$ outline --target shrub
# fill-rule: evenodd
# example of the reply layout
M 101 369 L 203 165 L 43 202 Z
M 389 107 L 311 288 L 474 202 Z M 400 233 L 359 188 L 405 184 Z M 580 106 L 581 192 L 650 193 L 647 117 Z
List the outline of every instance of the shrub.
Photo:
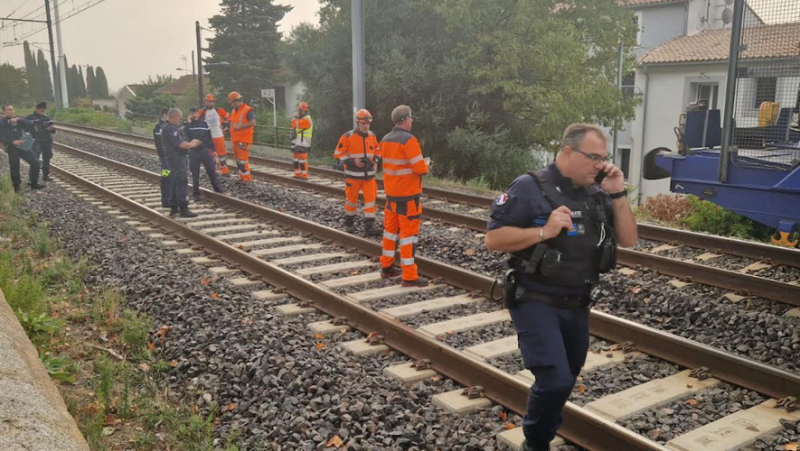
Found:
M 69 108 L 64 110 L 59 114 L 58 119 L 63 122 L 81 125 L 85 125 L 100 128 L 107 128 L 125 131 L 130 131 L 130 124 L 122 118 L 94 110 L 90 108 Z
M 138 354 L 145 351 L 148 340 L 149 332 L 152 326 L 152 321 L 146 315 L 138 313 L 132 310 L 127 309 L 123 312 L 122 321 L 122 329 L 121 336 L 123 344 L 131 351 Z
M 658 196 L 647 198 L 640 208 L 640 209 L 649 219 L 665 223 L 671 225 L 678 223 L 686 218 L 691 212 L 691 205 L 687 197 L 676 194 L 659 194 Z
M 768 227 L 709 202 L 694 196 L 687 196 L 692 211 L 682 222 L 689 230 L 705 232 L 717 235 L 751 239 L 764 240 L 768 239 L 771 233 Z

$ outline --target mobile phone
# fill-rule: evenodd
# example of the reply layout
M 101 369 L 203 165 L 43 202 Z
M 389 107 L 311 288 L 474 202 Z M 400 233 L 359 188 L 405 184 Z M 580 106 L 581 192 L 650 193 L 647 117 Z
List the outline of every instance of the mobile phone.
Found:
M 606 176 L 607 175 L 605 171 L 600 171 L 596 176 L 594 182 L 599 185 L 600 184 L 602 183 Z

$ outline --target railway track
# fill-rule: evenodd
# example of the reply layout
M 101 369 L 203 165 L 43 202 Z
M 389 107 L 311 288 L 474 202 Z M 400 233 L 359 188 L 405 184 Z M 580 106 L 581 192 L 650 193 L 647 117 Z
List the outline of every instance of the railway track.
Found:
M 60 146 L 53 170 L 60 183 L 70 184 L 87 198 L 102 198 L 107 205 L 98 205 L 119 217 L 125 217 L 123 209 L 148 221 L 132 224 L 182 254 L 196 255 L 195 263 L 209 265 L 211 273 L 230 278 L 230 283 L 253 287 L 267 284 L 275 288 L 256 291 L 252 296 L 265 302 L 288 294 L 302 302 L 285 306 L 282 311 L 289 314 L 316 308 L 340 320 L 313 325 L 317 334 L 335 333 L 343 328 L 355 328 L 367 334 L 374 345 L 359 345 L 373 351 L 385 345 L 415 360 L 429 360 L 432 369 L 468 387 L 481 386 L 484 397 L 520 414 L 524 411 L 531 376 L 523 374 L 510 375 L 486 363 L 493 356 L 515 352 L 516 343 L 511 336 L 459 350 L 445 344 L 448 334 L 507 320 L 507 313 L 490 302 L 492 278 L 417 256 L 421 272 L 437 282 L 426 290 L 401 288 L 381 281 L 376 275 L 377 264 L 371 261 L 381 253 L 380 244 L 237 199 L 204 190 L 205 201 L 195 206 L 200 217 L 189 220 L 168 218 L 158 204 L 158 175 L 67 146 Z M 645 409 L 660 405 L 723 381 L 778 399 L 800 395 L 800 376 L 593 310 L 591 321 L 592 336 L 613 343 L 632 343 L 637 350 L 691 370 L 704 369 L 698 373 L 681 372 L 642 388 L 633 388 L 587 405 L 585 409 L 569 403 L 565 411 L 565 423 L 560 433 L 566 440 L 592 450 L 660 450 L 667 449 L 613 422 L 630 414 L 631 410 L 611 408 L 645 397 Z M 720 419 L 715 423 L 672 440 L 669 449 L 718 449 L 690 445 L 719 433 L 720 427 L 731 428 L 739 438 L 756 436 L 780 426 L 778 418 L 800 420 L 800 414 L 775 407 L 773 399 L 740 415 L 746 418 Z M 486 305 L 485 311 L 467 317 L 453 318 L 412 328 L 402 318 L 473 304 Z M 457 393 L 446 395 L 473 405 L 486 405 L 482 396 L 470 399 Z M 429 299 L 404 305 L 402 296 L 427 292 Z M 367 304 L 394 298 L 401 302 L 375 311 Z M 588 359 L 601 362 L 598 367 L 614 363 L 610 353 Z M 507 433 L 509 444 L 519 440 L 519 430 Z M 173 234 L 188 243 L 169 238 Z M 751 421 L 761 421 L 755 429 Z
M 753 242 L 712 236 L 645 224 L 640 224 L 639 229 L 640 237 L 660 244 L 640 251 L 621 249 L 618 254 L 619 263 L 634 268 L 648 268 L 676 278 L 678 284 L 699 283 L 730 290 L 730 296 L 739 299 L 743 297 L 755 296 L 800 307 L 800 274 L 796 280 L 783 281 L 757 275 L 759 271 L 784 268 L 800 268 L 800 251 Z M 485 231 L 491 198 L 482 196 L 426 187 L 425 193 L 427 197 L 425 215 L 430 218 L 481 232 Z M 312 174 L 325 176 L 306 181 L 295 179 L 285 172 L 291 171 L 291 162 L 251 156 L 253 166 L 251 171 L 256 178 L 326 194 L 343 197 L 343 185 L 340 172 L 325 168 L 312 168 Z M 58 129 L 93 139 L 143 152 L 155 152 L 151 138 L 79 126 L 60 124 Z M 737 271 L 714 265 L 722 256 L 734 256 L 755 261 Z M 704 253 L 695 253 L 695 258 L 669 258 L 659 254 L 678 249 L 704 249 Z

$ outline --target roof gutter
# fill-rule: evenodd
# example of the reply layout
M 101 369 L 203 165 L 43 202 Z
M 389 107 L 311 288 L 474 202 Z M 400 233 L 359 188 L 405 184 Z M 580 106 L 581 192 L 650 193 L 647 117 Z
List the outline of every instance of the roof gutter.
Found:
M 638 179 L 637 206 L 641 204 L 643 188 L 643 176 L 645 149 L 645 144 L 647 125 L 648 102 L 649 98 L 649 84 L 650 80 L 649 67 L 646 65 L 642 65 L 642 69 L 645 74 L 646 79 L 645 86 L 645 90 L 643 104 L 642 125 L 640 161 L 639 175 Z

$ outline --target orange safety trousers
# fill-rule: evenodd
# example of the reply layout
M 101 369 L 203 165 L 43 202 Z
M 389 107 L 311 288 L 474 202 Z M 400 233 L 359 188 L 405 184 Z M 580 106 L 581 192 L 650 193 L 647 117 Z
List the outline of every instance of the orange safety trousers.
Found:
M 382 244 L 382 255 L 380 259 L 382 268 L 390 268 L 394 263 L 395 259 L 396 247 L 399 247 L 403 280 L 410 281 L 418 279 L 418 270 L 414 260 L 415 246 L 418 240 L 422 211 L 420 198 L 401 202 L 387 201 L 384 213 L 384 232 Z
M 375 218 L 377 210 L 376 202 L 377 194 L 377 183 L 375 179 L 364 180 L 347 178 L 345 190 L 346 194 L 345 209 L 346 216 L 355 216 L 357 212 L 359 192 L 363 192 L 364 202 L 364 218 Z
M 228 174 L 229 170 L 226 157 L 227 153 L 225 141 L 225 137 L 221 137 L 217 138 L 212 138 L 214 144 L 220 167 L 218 168 L 221 174 Z
M 309 179 L 308 162 L 308 152 L 293 152 L 294 178 Z
M 232 145 L 234 157 L 236 160 L 240 180 L 248 182 L 252 181 L 252 177 L 249 165 L 249 150 L 252 144 L 248 143 L 232 141 Z

